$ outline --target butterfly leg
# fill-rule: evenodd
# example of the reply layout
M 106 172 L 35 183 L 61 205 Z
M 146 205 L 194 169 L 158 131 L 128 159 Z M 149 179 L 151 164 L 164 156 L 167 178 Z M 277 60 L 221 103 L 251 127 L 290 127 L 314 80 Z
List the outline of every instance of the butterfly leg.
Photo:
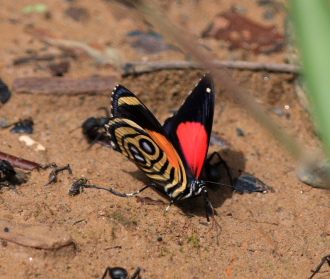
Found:
M 208 193 L 206 189 L 204 188 L 202 192 L 202 195 L 204 199 L 205 203 L 205 207 L 206 217 L 208 222 L 210 221 L 209 217 L 211 216 L 213 219 L 215 214 L 216 216 L 216 212 L 210 201 L 208 197 Z
M 208 178 L 209 179 L 216 182 L 220 180 L 222 177 L 220 172 L 218 166 L 222 164 L 225 168 L 230 181 L 231 186 L 233 183 L 232 178 L 229 167 L 225 160 L 224 161 L 218 152 L 213 152 L 206 161 L 205 164 L 204 169 L 205 167 L 205 173 Z M 210 164 L 212 160 L 215 156 L 217 156 L 219 161 L 214 164 Z
M 168 212 L 171 206 L 172 206 L 174 202 L 172 199 L 170 203 L 168 206 L 165 210 L 165 212 Z

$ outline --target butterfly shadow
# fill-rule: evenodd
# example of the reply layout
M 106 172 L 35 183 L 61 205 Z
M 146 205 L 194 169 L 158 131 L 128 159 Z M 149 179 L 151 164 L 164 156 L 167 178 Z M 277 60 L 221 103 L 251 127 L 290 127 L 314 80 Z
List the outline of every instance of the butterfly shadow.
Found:
M 215 209 L 220 208 L 225 201 L 233 196 L 234 189 L 230 185 L 236 178 L 240 176 L 240 170 L 245 170 L 245 159 L 242 152 L 228 149 L 223 149 L 217 152 L 220 156 L 213 156 L 210 161 L 208 161 L 212 155 L 209 156 L 205 164 L 201 180 L 217 182 L 228 185 L 228 186 L 217 184 L 207 183 L 207 187 L 209 194 L 209 199 Z M 185 215 L 189 216 L 193 215 L 200 216 L 205 216 L 205 203 L 202 196 L 197 196 L 192 198 L 176 201 L 174 205 L 179 208 Z M 129 174 L 136 179 L 141 182 L 141 188 L 145 185 L 150 185 L 151 183 L 150 179 L 143 174 L 140 170 L 132 171 L 123 171 Z M 170 202 L 167 195 L 163 193 L 154 187 L 149 187 L 162 196 Z M 216 172 L 216 177 L 209 177 L 207 169 L 212 167 L 212 172 Z M 148 196 L 148 192 L 146 191 L 138 195 Z M 224 162 L 219 158 L 225 158 Z
M 240 170 L 245 170 L 245 159 L 242 152 L 228 149 L 222 149 L 217 152 L 220 156 L 211 154 L 206 161 L 202 175 L 202 180 L 218 183 L 216 182 L 222 183 L 220 184 L 207 183 L 207 187 L 209 199 L 215 209 L 220 208 L 225 201 L 233 196 L 234 189 L 230 186 L 234 180 L 240 176 Z M 176 204 L 185 214 L 190 215 L 205 216 L 205 203 L 203 197 L 197 195 L 196 197 L 179 201 Z

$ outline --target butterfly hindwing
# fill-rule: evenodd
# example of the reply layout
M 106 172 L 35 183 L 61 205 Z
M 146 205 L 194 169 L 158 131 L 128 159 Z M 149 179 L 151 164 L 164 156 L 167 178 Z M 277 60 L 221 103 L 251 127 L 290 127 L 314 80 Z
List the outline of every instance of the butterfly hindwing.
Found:
M 199 179 L 204 163 L 208 149 L 213 120 L 215 98 L 214 95 L 214 85 L 210 74 L 206 74 L 194 88 L 178 111 L 164 123 L 164 129 L 169 135 L 172 142 L 177 144 L 177 149 L 179 149 L 183 155 L 185 162 L 190 168 L 195 177 Z

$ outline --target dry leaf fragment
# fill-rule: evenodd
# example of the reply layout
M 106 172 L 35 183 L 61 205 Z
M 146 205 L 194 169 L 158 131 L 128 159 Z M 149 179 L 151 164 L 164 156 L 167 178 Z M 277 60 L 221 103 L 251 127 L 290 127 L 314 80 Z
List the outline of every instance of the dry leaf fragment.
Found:
M 61 77 L 26 77 L 18 78 L 14 81 L 13 86 L 14 90 L 20 93 L 61 94 L 95 94 L 105 92 L 113 89 L 117 82 L 117 78 L 114 76 L 101 76 L 99 77 L 87 77 L 83 78 Z
M 268 53 L 281 51 L 284 44 L 284 39 L 283 35 L 279 34 L 274 26 L 266 27 L 234 12 L 227 12 L 218 15 L 205 31 L 202 34 L 203 37 L 213 37 L 230 42 L 232 48 L 241 48 L 252 51 L 255 53 Z
M 66 246 L 73 243 L 72 236 L 68 233 L 63 231 L 51 229 L 50 227 L 42 225 L 34 225 L 21 223 L 17 223 L 6 219 L 0 219 L 0 238 L 23 246 L 44 249 L 57 249 L 61 247 Z

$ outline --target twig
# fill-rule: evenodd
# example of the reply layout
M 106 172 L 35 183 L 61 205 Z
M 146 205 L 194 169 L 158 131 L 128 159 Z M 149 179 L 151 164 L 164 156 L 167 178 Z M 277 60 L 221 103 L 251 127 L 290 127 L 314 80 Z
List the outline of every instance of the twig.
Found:
M 101 76 L 99 77 L 73 78 L 71 77 L 26 77 L 18 78 L 14 80 L 13 87 L 15 91 L 20 93 L 59 94 L 97 94 L 105 91 L 112 90 L 115 85 L 116 85 L 117 79 L 115 76 Z
M 12 166 L 21 169 L 31 171 L 35 169 L 44 169 L 53 168 L 53 170 L 51 173 L 49 177 L 49 181 L 45 186 L 57 181 L 57 174 L 67 169 L 69 173 L 72 174 L 72 171 L 69 165 L 63 167 L 59 167 L 54 163 L 44 165 L 21 158 L 6 153 L 0 152 L 0 160 L 4 160 L 9 162 Z
M 206 66 L 203 64 L 191 61 L 163 61 L 141 62 L 134 62 L 128 62 L 124 64 L 122 76 L 127 76 L 133 74 L 139 74 L 162 70 L 189 69 L 203 68 Z M 285 73 L 291 73 L 296 74 L 300 73 L 300 68 L 297 66 L 288 64 L 270 63 L 266 63 L 243 61 L 223 61 L 215 60 L 211 62 L 215 68 L 224 68 L 244 70 L 263 71 Z
M 77 41 L 70 40 L 63 38 L 57 34 L 53 33 L 46 29 L 33 27 L 30 26 L 26 28 L 26 32 L 34 36 L 43 42 L 47 44 L 58 48 L 64 51 L 72 54 L 78 57 L 88 56 L 92 57 L 97 64 L 103 65 L 117 63 L 121 64 L 121 58 L 117 57 L 115 60 L 107 55 L 106 51 L 100 50 L 85 43 Z
M 18 65 L 31 62 L 34 61 L 49 61 L 54 60 L 57 58 L 61 58 L 74 57 L 74 54 L 64 53 L 63 54 L 55 55 L 53 54 L 37 55 L 28 56 L 15 58 L 13 61 L 14 66 L 15 65 Z
M 40 167 L 40 164 L 21 158 L 8 154 L 1 152 L 0 153 L 0 159 L 8 161 L 13 167 L 16 167 L 21 169 L 30 171 L 34 169 L 36 169 Z

